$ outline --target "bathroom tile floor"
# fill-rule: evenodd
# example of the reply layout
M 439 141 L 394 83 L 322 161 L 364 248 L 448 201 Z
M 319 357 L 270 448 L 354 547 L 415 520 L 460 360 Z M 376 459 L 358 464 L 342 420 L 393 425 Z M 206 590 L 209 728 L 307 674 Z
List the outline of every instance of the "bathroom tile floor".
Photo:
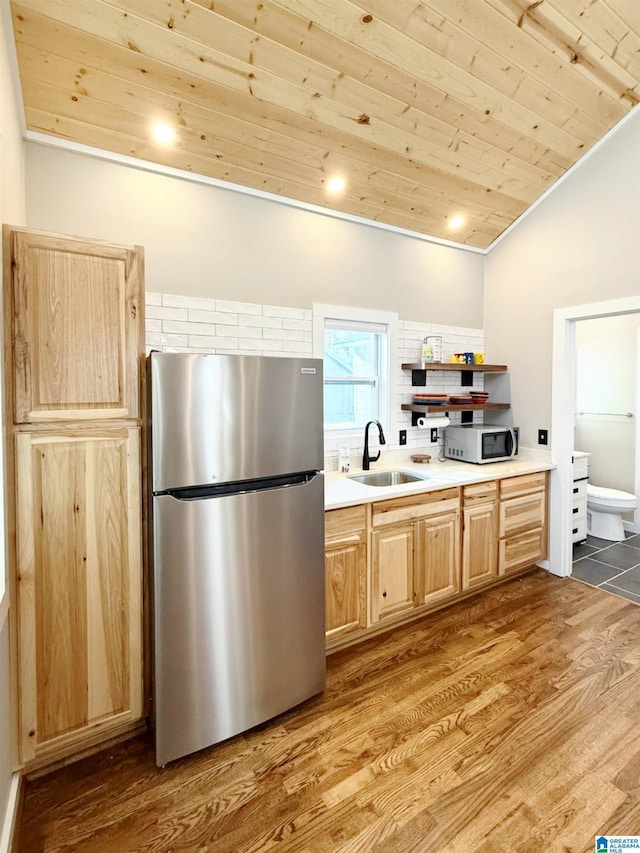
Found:
M 613 542 L 588 536 L 586 542 L 573 545 L 573 556 L 572 577 L 581 581 L 640 604 L 640 534 L 628 534 L 623 542 Z

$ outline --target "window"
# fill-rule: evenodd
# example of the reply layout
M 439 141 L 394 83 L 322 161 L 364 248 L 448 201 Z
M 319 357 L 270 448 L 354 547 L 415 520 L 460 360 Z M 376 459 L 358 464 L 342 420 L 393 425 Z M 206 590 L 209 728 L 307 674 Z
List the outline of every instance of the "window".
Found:
M 367 422 L 373 419 L 379 420 L 386 430 L 389 426 L 391 352 L 394 342 L 397 315 L 335 306 L 316 306 L 314 308 L 314 356 L 324 358 L 324 419 L 325 437 L 361 433 Z

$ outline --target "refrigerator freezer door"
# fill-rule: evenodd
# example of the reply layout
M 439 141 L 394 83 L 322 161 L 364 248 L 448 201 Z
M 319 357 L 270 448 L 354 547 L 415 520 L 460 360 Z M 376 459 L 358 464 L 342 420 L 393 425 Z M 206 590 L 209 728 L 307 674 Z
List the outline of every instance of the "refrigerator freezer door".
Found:
M 169 353 L 151 353 L 152 438 L 153 446 L 153 491 L 268 477 L 301 471 L 321 470 L 323 466 L 323 377 L 321 360 L 311 359 Z
M 179 500 L 167 494 L 154 498 L 156 742 L 156 756 L 158 765 L 230 737 L 280 713 L 325 689 L 323 476 L 319 473 L 307 484 L 198 500 Z

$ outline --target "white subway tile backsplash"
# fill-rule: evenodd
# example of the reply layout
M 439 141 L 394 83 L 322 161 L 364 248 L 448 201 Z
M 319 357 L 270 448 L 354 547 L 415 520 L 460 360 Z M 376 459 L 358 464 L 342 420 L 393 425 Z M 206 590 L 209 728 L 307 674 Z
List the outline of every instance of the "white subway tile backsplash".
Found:
M 163 306 L 168 307 L 190 309 L 215 310 L 215 300 L 209 298 L 182 296 L 183 295 L 162 294 L 162 302 Z
M 301 319 L 299 320 L 309 319 L 309 317 L 305 316 L 305 311 L 302 309 L 297 309 L 278 306 L 264 305 L 263 310 L 264 315 L 289 319 Z
M 212 323 L 199 323 L 184 321 L 165 320 L 163 323 L 163 332 L 203 335 L 215 335 L 217 326 Z
M 282 326 L 283 329 L 292 330 L 296 330 L 312 332 L 312 321 L 310 320 L 287 319 L 283 319 Z
M 145 317 L 145 328 L 146 332 L 162 332 L 162 321 Z
M 279 329 L 283 328 L 283 319 L 275 317 L 255 316 L 243 314 L 238 315 L 240 324 L 246 326 Z
M 147 307 L 152 306 L 162 306 L 162 294 L 158 292 L 145 291 L 145 303 Z
M 306 357 L 310 357 L 312 354 L 312 345 L 299 341 L 290 341 L 284 340 L 282 343 L 283 351 L 288 352 L 293 355 L 295 353 L 301 353 Z
M 186 309 L 174 308 L 169 308 L 158 306 L 147 306 L 146 311 L 146 315 L 149 319 L 170 320 L 188 320 L 188 313 Z
M 276 340 L 303 341 L 304 332 L 301 330 L 272 329 L 266 328 L 263 331 L 263 336 L 265 339 Z
M 188 337 L 185 335 L 147 332 L 146 337 L 146 345 L 156 348 L 168 346 L 188 346 Z
M 209 336 L 197 335 L 189 335 L 189 345 L 195 347 L 204 348 L 211 352 L 217 351 L 221 347 L 235 350 L 237 347 L 237 339 L 233 338 L 221 338 L 214 335 Z
M 216 310 L 229 313 L 241 313 L 255 315 L 261 315 L 263 312 L 263 306 L 259 304 L 238 302 L 220 300 L 216 300 Z
M 278 351 L 282 351 L 282 342 L 280 341 L 259 339 L 243 338 L 239 340 L 239 346 L 246 349 L 256 352 L 260 351 L 264 351 L 265 353 Z
M 211 310 L 193 309 L 189 309 L 188 314 L 188 318 L 189 322 L 202 322 L 214 324 L 219 323 L 227 325 L 238 325 L 238 315 Z
M 260 328 L 245 326 L 225 326 L 218 324 L 216 327 L 218 336 L 226 338 L 232 337 L 238 339 L 242 337 L 249 338 L 262 338 L 263 330 Z

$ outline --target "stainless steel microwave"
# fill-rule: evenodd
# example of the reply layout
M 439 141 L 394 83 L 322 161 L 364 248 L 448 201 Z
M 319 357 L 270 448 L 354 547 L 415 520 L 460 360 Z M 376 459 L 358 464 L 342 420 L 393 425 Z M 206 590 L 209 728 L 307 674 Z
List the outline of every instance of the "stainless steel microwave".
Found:
M 469 424 L 457 426 L 450 426 L 445 429 L 444 457 L 472 463 L 480 464 L 507 460 L 512 458 L 518 453 L 518 443 L 517 428 L 497 425 L 483 424 Z

